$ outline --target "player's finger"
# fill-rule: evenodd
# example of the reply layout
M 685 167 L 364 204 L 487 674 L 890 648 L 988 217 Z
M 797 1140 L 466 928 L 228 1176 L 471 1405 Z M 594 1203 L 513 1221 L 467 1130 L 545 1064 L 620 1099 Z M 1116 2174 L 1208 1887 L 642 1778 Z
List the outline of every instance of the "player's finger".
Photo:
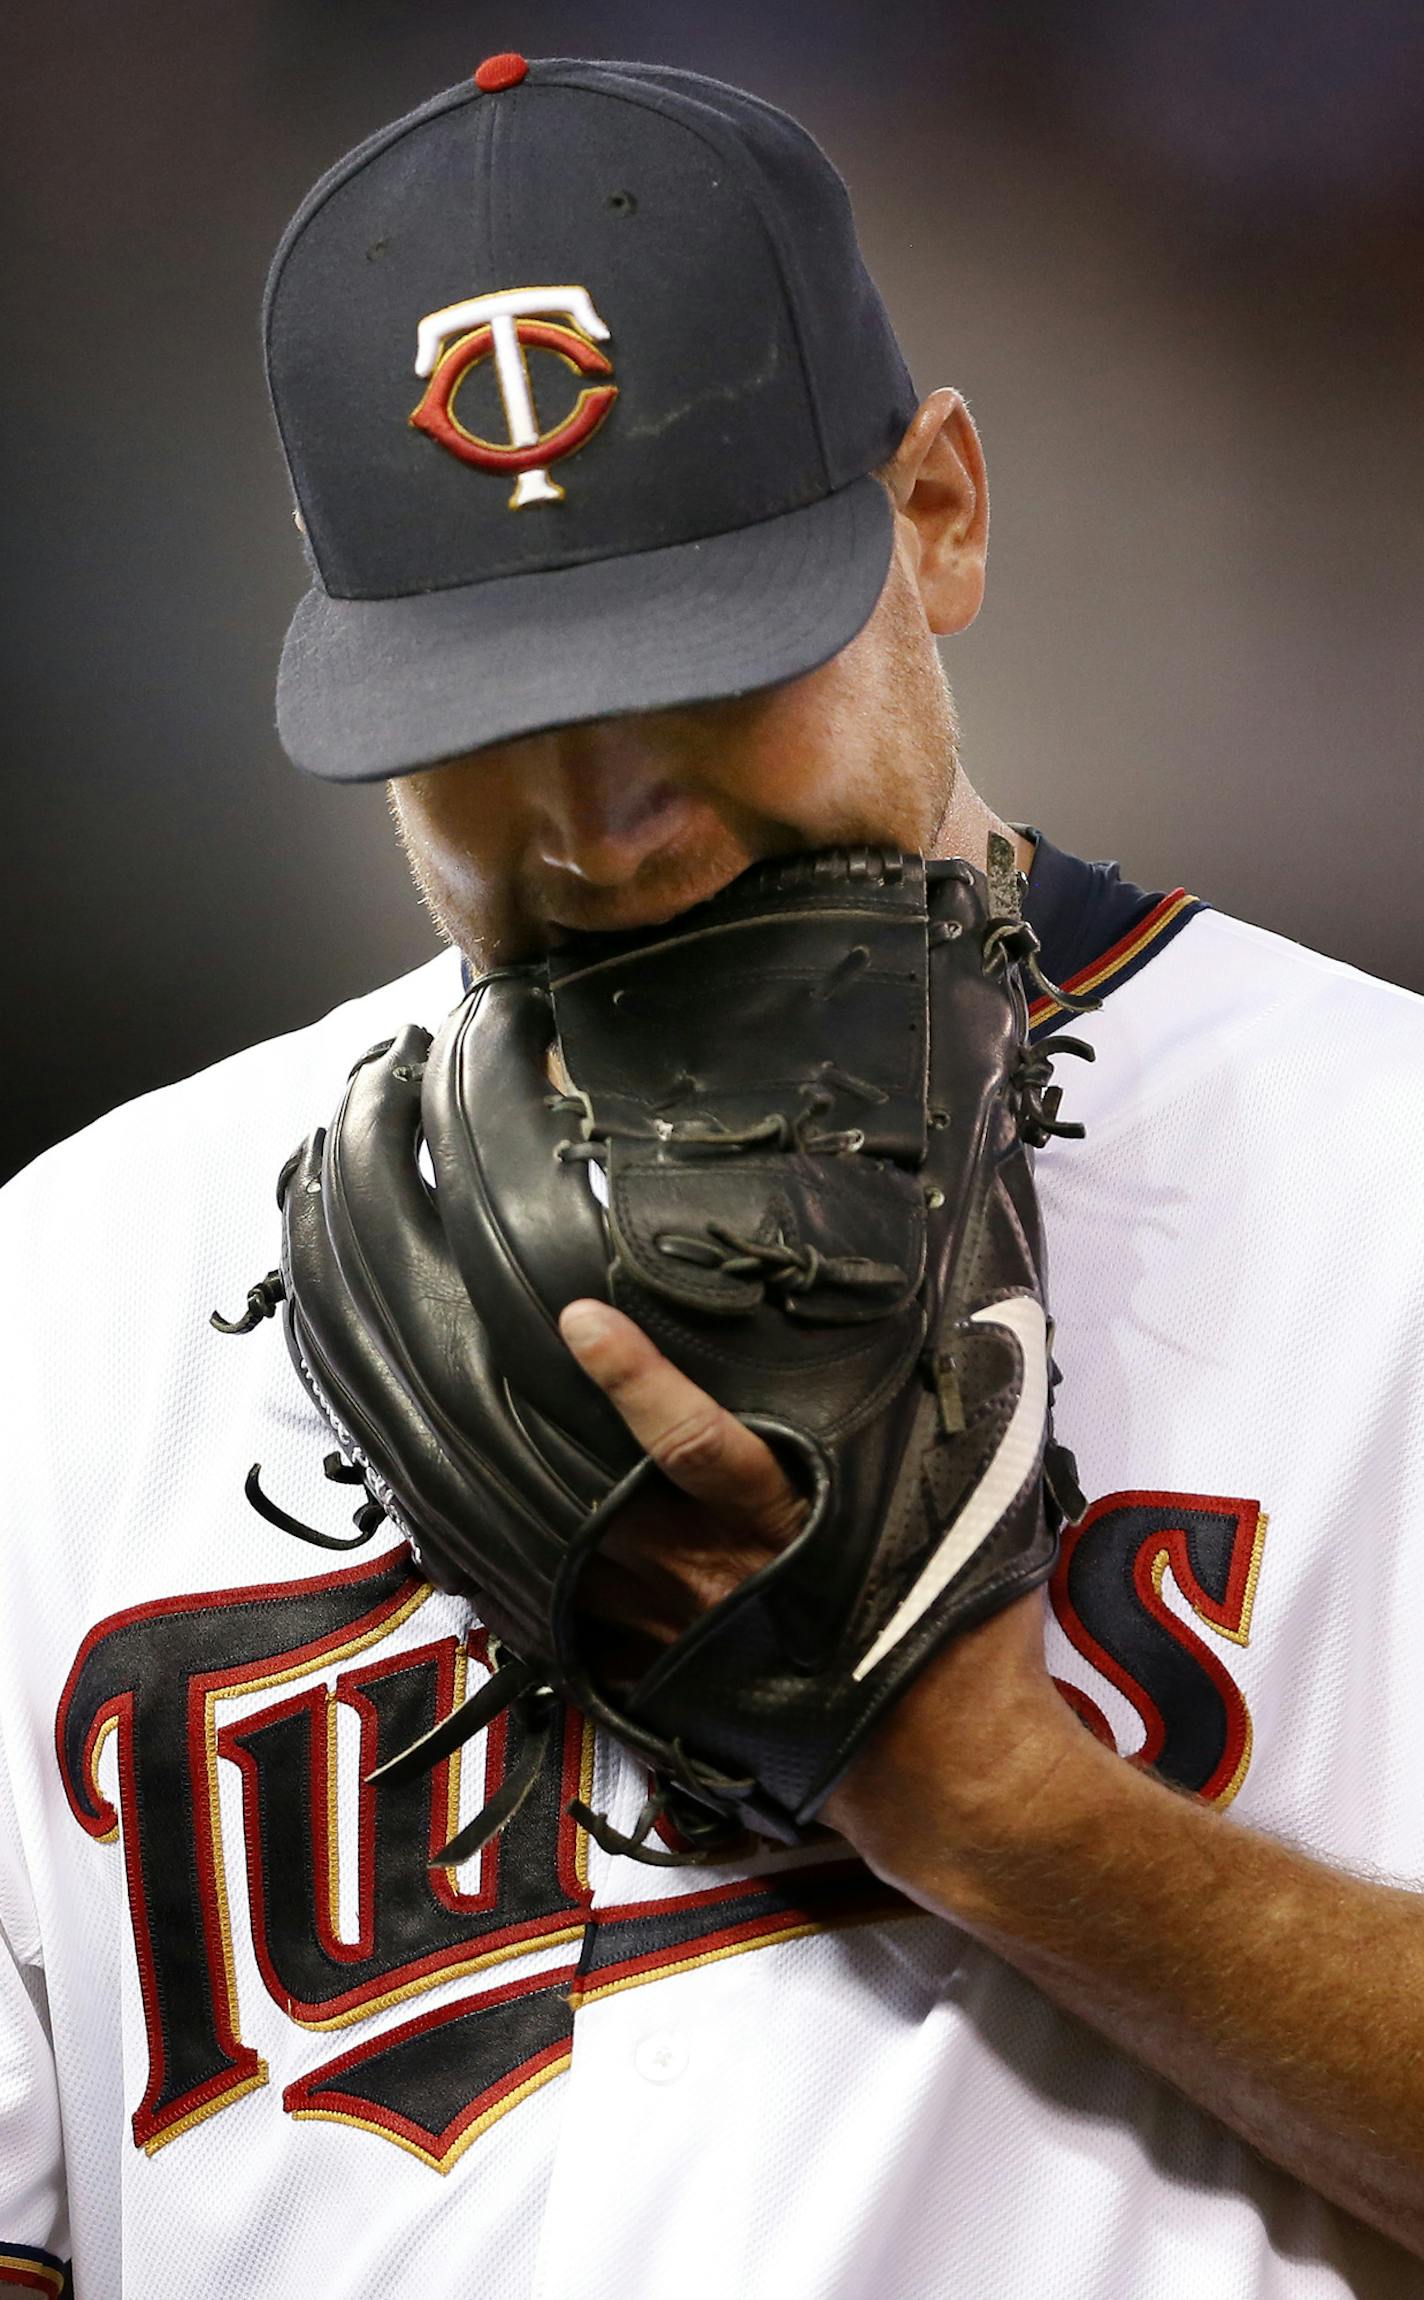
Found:
M 751 1520 L 771 1539 L 788 1539 L 804 1513 L 803 1501 L 768 1445 L 671 1364 L 634 1322 L 609 1305 L 583 1299 L 567 1306 L 560 1318 L 560 1332 L 579 1364 L 611 1399 L 636 1439 L 677 1487 L 711 1507 Z

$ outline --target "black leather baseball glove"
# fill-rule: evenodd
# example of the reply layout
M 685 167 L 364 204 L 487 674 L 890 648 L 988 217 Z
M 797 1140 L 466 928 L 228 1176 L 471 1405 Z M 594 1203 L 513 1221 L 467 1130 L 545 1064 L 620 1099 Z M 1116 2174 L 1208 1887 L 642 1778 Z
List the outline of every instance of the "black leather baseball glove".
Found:
M 476 982 L 435 1038 L 413 1025 L 357 1063 L 332 1124 L 315 1132 L 282 1170 L 283 1257 L 228 1330 L 249 1330 L 281 1302 L 293 1361 L 339 1442 L 327 1472 L 366 1486 L 358 1540 L 387 1516 L 407 1535 L 432 1581 L 468 1594 L 502 1649 L 501 1666 L 470 1702 L 395 1765 L 432 1764 L 514 1699 L 535 1726 L 562 1695 L 646 1758 L 692 1853 L 711 1858 L 743 1829 L 796 1843 L 878 1719 L 940 1644 L 1049 1576 L 1062 1523 L 1082 1507 L 1071 1458 L 1051 1437 L 1052 1355 L 1030 1147 L 1062 1133 L 1050 1054 L 1092 1050 L 1063 1036 L 1029 1047 L 1024 973 L 1042 983 L 1006 840 L 994 841 L 987 878 L 969 864 L 859 847 L 764 863 L 667 927 L 569 942 L 541 964 L 501 969 Z M 623 1503 L 660 1475 L 558 1337 L 557 1313 L 580 1296 L 611 1299 L 695 1382 L 767 1439 L 805 1495 L 805 1524 L 786 1549 L 698 1619 L 629 1687 L 607 1682 L 580 1601 L 580 1580 Z M 528 1762 L 439 1858 L 464 1858 L 500 1826 L 532 1783 L 540 1742 L 531 1731 Z M 652 1803 L 633 1843 L 579 1807 L 604 1842 L 645 1853 Z M 253 1471 L 247 1490 L 268 1516 L 331 1547 L 267 1500 Z

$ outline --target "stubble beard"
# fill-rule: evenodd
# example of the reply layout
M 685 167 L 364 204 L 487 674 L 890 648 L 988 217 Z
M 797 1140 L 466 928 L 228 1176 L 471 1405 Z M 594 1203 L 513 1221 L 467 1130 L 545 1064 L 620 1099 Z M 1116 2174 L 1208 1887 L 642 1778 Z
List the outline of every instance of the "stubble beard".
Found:
M 891 689 L 879 693 L 880 734 L 859 789 L 849 794 L 846 811 L 811 842 L 793 826 L 772 822 L 739 826 L 738 844 L 754 858 L 807 845 L 898 844 L 933 856 L 948 851 L 944 843 L 957 800 L 974 802 L 961 771 L 959 718 L 943 662 L 906 587 L 896 584 L 884 607 L 897 627 L 891 659 L 902 668 Z M 442 942 L 461 951 L 477 974 L 536 954 L 543 941 L 540 907 L 532 889 L 492 889 L 489 916 L 453 918 L 419 850 L 409 837 L 392 780 L 385 785 L 387 807 L 418 898 Z M 658 900 L 673 916 L 706 893 L 704 856 L 657 887 Z M 728 876 L 735 875 L 735 858 L 729 852 Z

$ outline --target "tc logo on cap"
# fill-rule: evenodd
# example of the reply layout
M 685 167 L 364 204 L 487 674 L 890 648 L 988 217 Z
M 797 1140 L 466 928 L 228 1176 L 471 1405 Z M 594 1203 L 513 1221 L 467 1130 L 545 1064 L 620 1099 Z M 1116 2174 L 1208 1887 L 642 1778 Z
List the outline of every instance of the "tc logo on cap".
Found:
M 547 433 L 539 429 L 525 355 L 526 346 L 556 352 L 577 375 L 611 376 L 612 363 L 596 346 L 609 335 L 586 290 L 577 286 L 511 288 L 471 298 L 426 315 L 418 324 L 416 373 L 430 381 L 409 422 L 462 460 L 486 470 L 519 474 L 509 508 L 562 499 L 565 491 L 548 477 L 547 466 L 580 448 L 604 420 L 619 392 L 615 384 L 584 387 L 569 415 Z M 460 383 L 474 366 L 492 354 L 509 435 L 508 442 L 489 441 L 467 430 L 454 415 L 453 404 Z

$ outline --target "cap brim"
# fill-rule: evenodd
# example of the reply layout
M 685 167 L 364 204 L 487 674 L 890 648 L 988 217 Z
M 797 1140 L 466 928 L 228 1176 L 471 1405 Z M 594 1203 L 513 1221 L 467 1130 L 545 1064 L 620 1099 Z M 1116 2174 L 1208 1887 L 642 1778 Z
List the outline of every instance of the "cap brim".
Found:
M 733 532 L 635 555 L 395 599 L 347 601 L 313 588 L 297 607 L 283 650 L 277 693 L 278 732 L 292 762 L 309 773 L 337 782 L 381 780 L 553 727 L 636 711 L 677 708 L 771 685 L 811 671 L 841 650 L 868 622 L 885 583 L 894 538 L 889 492 L 867 475 L 813 504 Z

